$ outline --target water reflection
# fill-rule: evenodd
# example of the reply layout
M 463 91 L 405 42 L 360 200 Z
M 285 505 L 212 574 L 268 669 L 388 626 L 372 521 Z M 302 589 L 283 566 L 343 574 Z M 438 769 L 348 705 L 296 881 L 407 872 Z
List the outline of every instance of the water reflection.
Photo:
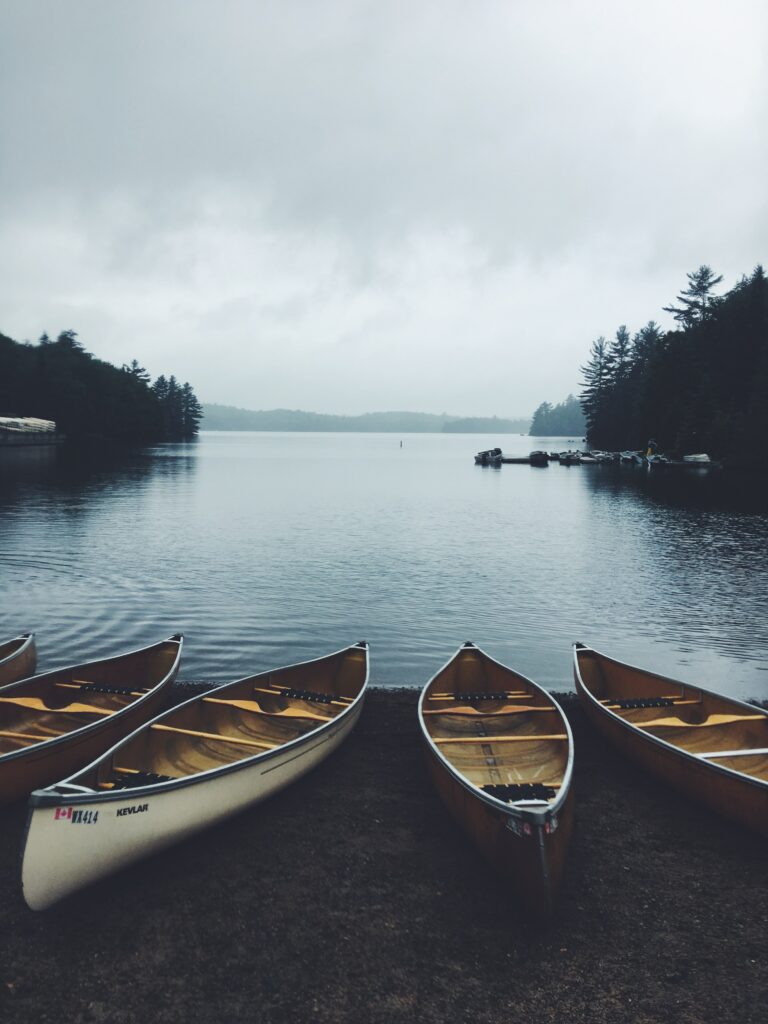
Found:
M 766 661 L 768 654 L 768 516 L 724 474 L 654 474 L 621 466 L 474 467 L 472 453 L 497 439 L 447 435 L 404 435 L 391 435 L 211 434 L 195 445 L 168 445 L 115 457 L 99 451 L 0 459 L 0 636 L 34 628 L 38 633 L 42 667 L 144 643 L 182 629 L 188 636 L 182 677 L 221 680 L 318 654 L 363 638 L 373 643 L 373 681 L 386 684 L 421 684 L 464 639 L 473 639 L 498 657 L 555 689 L 570 686 L 569 644 L 578 638 L 630 661 L 745 696 L 768 696 Z M 558 446 L 549 439 L 519 438 L 510 454 Z

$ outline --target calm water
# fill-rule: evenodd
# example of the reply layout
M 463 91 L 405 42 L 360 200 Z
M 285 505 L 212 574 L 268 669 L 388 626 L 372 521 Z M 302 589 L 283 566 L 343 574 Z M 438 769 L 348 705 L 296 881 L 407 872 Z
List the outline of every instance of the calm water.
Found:
M 139 646 L 180 630 L 187 636 L 182 678 L 222 681 L 328 652 L 363 638 L 372 643 L 372 674 L 375 684 L 422 684 L 466 638 L 550 688 L 571 688 L 570 643 L 580 639 L 613 655 L 743 697 L 768 697 L 768 514 L 753 479 L 695 472 L 683 475 L 623 467 L 474 467 L 473 452 L 499 439 L 459 435 L 405 435 L 388 435 L 208 433 L 197 444 L 164 446 L 118 459 L 39 450 L 0 452 L 0 638 L 31 629 L 37 633 L 42 669 Z M 504 452 L 525 455 L 532 447 L 563 448 L 565 442 L 506 436 Z

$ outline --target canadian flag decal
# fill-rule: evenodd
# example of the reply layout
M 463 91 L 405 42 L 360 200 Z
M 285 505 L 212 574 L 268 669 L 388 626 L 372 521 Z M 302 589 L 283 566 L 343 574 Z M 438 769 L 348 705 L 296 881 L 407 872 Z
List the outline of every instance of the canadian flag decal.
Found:
M 58 820 L 62 819 L 71 820 L 72 816 L 72 807 L 58 807 L 55 811 L 54 820 Z

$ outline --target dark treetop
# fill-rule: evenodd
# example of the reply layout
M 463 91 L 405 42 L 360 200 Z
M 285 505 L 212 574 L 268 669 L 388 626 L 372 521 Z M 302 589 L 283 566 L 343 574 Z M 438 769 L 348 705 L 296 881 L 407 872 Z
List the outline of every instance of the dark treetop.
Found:
M 589 441 L 597 447 L 613 449 L 642 449 L 651 437 L 666 451 L 681 453 L 707 452 L 733 463 L 768 462 L 768 283 L 761 265 L 723 296 L 711 295 L 711 289 L 722 280 L 705 265 L 688 275 L 688 286 L 677 298 L 678 305 L 664 308 L 673 313 L 681 328 L 665 333 L 653 319 L 632 336 L 623 324 L 610 342 L 602 336 L 592 343 L 589 360 L 582 370 L 584 378 L 581 402 L 586 418 Z

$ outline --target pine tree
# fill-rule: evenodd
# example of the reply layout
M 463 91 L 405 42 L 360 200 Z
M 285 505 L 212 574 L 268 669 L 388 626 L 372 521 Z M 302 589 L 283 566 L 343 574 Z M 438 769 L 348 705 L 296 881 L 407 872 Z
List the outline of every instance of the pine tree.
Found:
M 590 351 L 590 358 L 587 364 L 580 369 L 584 376 L 583 387 L 580 396 L 581 405 L 586 419 L 588 436 L 592 436 L 601 430 L 601 417 L 610 382 L 608 359 L 608 346 L 605 338 L 601 336 L 592 343 Z
M 189 440 L 197 436 L 199 429 L 199 423 L 203 416 L 203 409 L 188 381 L 182 387 L 182 399 L 183 433 L 184 439 Z
M 707 265 L 702 265 L 695 271 L 687 274 L 689 283 L 687 288 L 677 296 L 677 301 L 683 303 L 681 307 L 663 307 L 664 311 L 672 313 L 675 319 L 682 324 L 685 328 L 689 328 L 706 319 L 713 305 L 718 301 L 716 297 L 711 295 L 711 290 L 723 280 L 722 274 L 716 278 L 711 268 Z

